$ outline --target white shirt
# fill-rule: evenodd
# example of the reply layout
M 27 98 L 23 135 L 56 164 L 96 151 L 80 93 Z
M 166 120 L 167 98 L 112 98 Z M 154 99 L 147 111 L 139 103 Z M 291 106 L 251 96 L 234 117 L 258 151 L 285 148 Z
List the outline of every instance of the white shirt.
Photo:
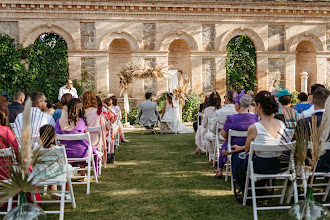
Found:
M 299 119 L 307 118 L 312 116 L 313 113 L 314 115 L 314 106 L 313 104 L 310 108 L 304 111 L 300 114 Z
M 42 112 L 39 108 L 33 107 L 31 108 L 30 117 L 30 122 L 32 133 L 31 131 L 32 137 L 32 144 L 37 144 L 39 139 L 40 134 L 39 131 L 42 126 L 49 124 L 53 126 L 55 126 L 55 122 L 52 116 Z M 20 142 L 19 137 L 21 137 L 21 130 L 23 126 L 23 113 L 21 113 L 17 115 L 17 116 L 14 123 L 14 132 L 17 139 L 18 137 L 18 141 L 20 145 Z
M 65 86 L 61 87 L 59 91 L 58 100 L 62 100 L 61 99 L 63 95 L 69 93 L 71 94 L 73 98 L 78 98 L 78 95 L 76 89 L 73 87 L 72 86 L 69 90 L 66 86 L 65 84 Z

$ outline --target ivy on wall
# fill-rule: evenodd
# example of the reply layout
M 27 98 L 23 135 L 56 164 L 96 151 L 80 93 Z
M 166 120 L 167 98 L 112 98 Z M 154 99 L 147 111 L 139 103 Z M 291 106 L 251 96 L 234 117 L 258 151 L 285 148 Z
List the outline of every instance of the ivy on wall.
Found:
M 237 91 L 241 91 L 242 89 L 255 91 L 257 86 L 256 73 L 257 66 L 256 65 L 256 57 L 255 48 L 252 41 L 244 35 L 233 38 L 227 45 L 226 70 L 226 79 L 227 89 L 232 89 Z
M 35 91 L 39 91 L 44 92 L 47 98 L 53 101 L 57 101 L 57 99 L 59 88 L 66 84 L 64 83 L 68 77 L 68 59 L 66 42 L 59 36 L 54 34 L 43 34 L 35 42 L 28 47 L 24 48 L 8 36 L 4 35 L 0 35 L 0 74 L 1 78 L 0 83 L 0 90 L 8 93 L 12 97 L 16 91 L 21 91 L 28 93 Z

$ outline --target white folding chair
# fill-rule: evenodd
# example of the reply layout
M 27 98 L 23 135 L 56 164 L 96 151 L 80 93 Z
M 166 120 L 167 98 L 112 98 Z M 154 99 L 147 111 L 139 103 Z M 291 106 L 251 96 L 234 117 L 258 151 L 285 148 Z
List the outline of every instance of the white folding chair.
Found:
M 44 212 L 47 214 L 59 214 L 59 219 L 62 220 L 64 219 L 64 209 L 65 203 L 71 203 L 74 210 L 76 207 L 75 199 L 71 179 L 71 172 L 69 169 L 70 166 L 67 159 L 65 148 L 64 146 L 56 146 L 54 147 L 40 150 L 41 160 L 43 160 L 47 163 L 48 162 L 48 168 L 46 163 L 45 167 L 42 169 L 37 171 L 33 170 L 31 177 L 35 177 L 34 181 L 34 185 L 38 186 L 42 188 L 43 186 L 43 193 L 47 195 L 47 186 L 53 185 L 62 187 L 60 192 L 61 196 L 61 200 L 46 200 L 36 201 L 35 197 L 35 193 L 40 193 L 39 189 L 32 193 L 32 196 L 34 203 L 60 203 L 60 210 L 53 211 L 49 211 L 45 210 Z M 49 179 L 43 180 L 44 177 L 38 178 L 38 175 L 42 175 L 42 173 L 47 171 L 46 169 L 57 168 L 52 166 L 53 161 L 48 160 L 55 159 L 62 165 L 62 170 L 54 174 L 54 176 Z M 68 185 L 70 191 L 66 191 L 66 184 Z M 70 195 L 70 199 L 66 199 L 67 195 Z M 48 191 L 49 194 L 53 192 Z
M 103 164 L 106 168 L 106 158 L 103 158 L 107 156 L 104 153 L 103 146 L 102 133 L 101 126 L 96 126 L 94 127 L 88 127 L 88 131 L 90 134 L 93 133 L 98 133 L 99 135 L 99 144 L 98 146 L 94 146 L 97 150 L 103 154 L 102 158 L 104 159 L 97 161 L 99 162 L 98 170 L 99 172 L 99 175 L 101 175 L 101 171 L 102 161 L 103 160 Z
M 247 137 L 247 131 L 240 131 L 229 129 L 228 134 L 228 140 L 227 151 L 230 153 L 232 153 L 231 152 L 232 143 L 231 145 L 232 137 Z M 227 160 L 225 165 L 226 167 L 226 172 L 225 179 L 226 183 L 228 181 L 229 171 L 230 170 L 231 183 L 232 191 L 234 191 L 233 174 L 232 176 L 231 165 L 231 154 L 230 154 L 227 156 Z
M 93 154 L 91 141 L 89 132 L 86 133 L 80 134 L 57 134 L 55 138 L 57 144 L 60 145 L 62 140 L 63 141 L 68 141 L 87 140 L 88 144 L 88 153 L 86 157 L 80 158 L 68 158 L 68 162 L 70 163 L 83 162 L 87 163 L 87 166 L 84 168 L 78 168 L 75 170 L 86 171 L 87 171 L 87 176 L 73 176 L 72 178 L 74 179 L 87 178 L 87 182 L 73 182 L 73 184 L 86 184 L 87 186 L 87 194 L 90 194 L 91 171 L 92 170 L 93 170 L 94 178 L 96 183 L 98 183 L 97 173 L 96 171 L 96 167 Z
M 112 133 L 115 134 L 115 126 L 110 124 L 110 121 L 107 121 L 107 125 L 108 124 L 110 128 L 108 132 L 108 136 L 107 151 L 109 153 L 114 153 L 114 141 L 111 140 L 111 135 Z
M 10 123 L 11 128 L 14 129 L 15 125 L 15 123 Z
M 252 199 L 253 210 L 254 220 L 258 220 L 257 214 L 257 210 L 262 210 L 289 209 L 292 206 L 283 206 L 261 207 L 257 207 L 257 198 L 280 198 L 280 204 L 283 204 L 283 202 L 288 181 L 289 180 L 293 182 L 294 200 L 295 203 L 298 202 L 298 197 L 296 180 L 296 176 L 294 160 L 294 144 L 290 143 L 274 145 L 258 144 L 251 141 L 250 147 L 247 172 L 243 203 L 243 206 L 245 206 L 248 199 Z M 289 164 L 288 169 L 280 173 L 276 174 L 259 174 L 254 172 L 253 161 L 253 156 L 256 151 L 261 152 L 279 152 L 288 151 L 288 149 L 291 149 L 290 153 L 290 157 L 288 163 Z M 284 180 L 283 185 L 279 186 L 270 186 L 256 187 L 255 184 L 257 181 L 263 179 L 277 179 Z M 275 189 L 278 188 L 282 190 L 280 195 L 274 195 L 256 196 L 256 189 Z M 248 190 L 252 190 L 252 197 L 248 197 Z M 251 183 L 251 187 L 249 187 L 250 181 Z
M 119 114 L 116 114 L 117 119 L 115 123 L 118 127 L 118 132 L 117 134 L 117 129 L 115 129 L 115 131 L 114 136 L 115 134 L 114 145 L 115 149 L 118 149 L 119 148 L 120 140 L 120 131 L 119 127 L 120 123 L 118 122 L 120 122 L 119 118 Z
M 220 154 L 220 150 L 222 146 L 222 145 L 225 140 L 221 135 L 222 125 L 219 123 L 217 123 L 216 126 L 216 130 L 214 146 L 214 152 L 213 163 L 213 167 L 214 167 L 216 162 L 218 162 L 219 154 Z
M 315 180 L 319 180 L 324 182 L 316 183 L 314 182 L 312 187 L 323 187 L 325 188 L 323 192 L 313 192 L 313 195 L 316 196 L 323 196 L 322 198 L 322 202 L 325 202 L 329 194 L 330 186 L 330 172 L 315 172 L 314 176 Z M 330 142 L 327 142 L 325 145 L 325 150 L 328 151 L 330 150 Z M 312 173 L 311 172 L 307 174 L 307 177 L 310 178 L 312 177 Z M 330 203 L 325 203 L 327 204 L 321 204 L 324 206 L 330 206 Z M 312 142 L 309 142 L 309 150 L 311 147 Z M 306 178 L 304 180 L 306 181 L 306 185 L 307 187 L 307 182 Z M 306 196 L 306 191 L 305 194 Z M 327 180 L 329 181 L 326 181 Z
M 13 150 L 9 148 L 2 148 L 4 149 L 0 149 L 0 158 L 13 158 L 16 156 L 13 154 Z M 8 200 L 7 211 L 3 212 L 0 212 L 0 215 L 6 215 L 8 211 L 9 212 L 12 209 L 13 201 L 14 203 L 13 198 L 11 198 Z M 7 180 L 0 180 L 0 181 L 7 182 L 9 181 Z M 18 201 L 14 201 L 17 202 L 20 200 L 18 198 Z

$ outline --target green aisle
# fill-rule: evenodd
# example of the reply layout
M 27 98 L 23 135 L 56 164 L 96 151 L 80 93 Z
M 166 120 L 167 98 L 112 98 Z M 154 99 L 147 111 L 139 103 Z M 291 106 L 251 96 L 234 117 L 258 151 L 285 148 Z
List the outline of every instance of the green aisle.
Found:
M 127 131 L 126 136 L 130 143 L 122 143 L 116 153 L 116 162 L 102 170 L 102 175 L 99 179 L 99 184 L 92 183 L 90 195 L 86 195 L 86 187 L 79 185 L 74 186 L 77 205 L 77 209 L 72 210 L 70 204 L 66 204 L 65 219 L 92 219 L 96 220 L 103 219 L 226 219 L 252 219 L 252 206 L 243 207 L 236 202 L 230 188 L 230 184 L 218 179 L 213 178 L 216 169 L 207 164 L 207 159 L 205 155 L 194 155 L 194 134 L 176 135 L 141 135 L 141 130 L 136 129 L 132 131 Z M 287 211 L 261 211 L 258 219 L 280 219 L 286 219 Z M 49 219 L 58 219 L 58 215 L 48 215 Z

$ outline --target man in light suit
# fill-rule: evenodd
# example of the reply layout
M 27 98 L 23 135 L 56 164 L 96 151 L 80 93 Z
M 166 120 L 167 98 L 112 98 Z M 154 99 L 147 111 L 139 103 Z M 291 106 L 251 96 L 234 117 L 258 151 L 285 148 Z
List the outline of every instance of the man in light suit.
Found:
M 157 121 L 160 121 L 160 116 L 157 108 L 157 104 L 151 100 L 152 98 L 152 93 L 148 92 L 145 95 L 146 101 L 140 104 L 140 107 L 138 115 L 138 119 L 140 123 L 148 129 L 153 129 L 154 126 Z

